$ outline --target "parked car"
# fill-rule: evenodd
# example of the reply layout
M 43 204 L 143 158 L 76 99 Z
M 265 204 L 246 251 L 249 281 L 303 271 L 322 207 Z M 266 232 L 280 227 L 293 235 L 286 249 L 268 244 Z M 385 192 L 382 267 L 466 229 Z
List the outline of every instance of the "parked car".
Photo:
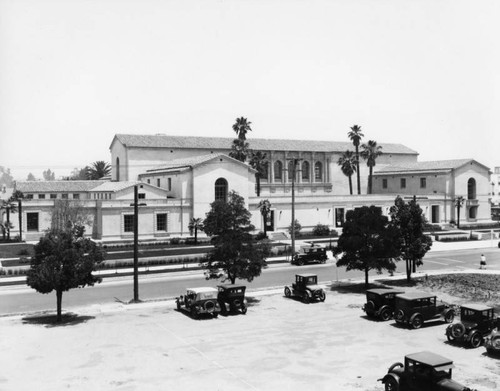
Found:
M 461 306 L 460 311 L 460 322 L 458 322 L 448 326 L 445 333 L 449 342 L 458 342 L 470 344 L 471 347 L 476 348 L 482 345 L 486 336 L 497 326 L 497 318 L 495 317 L 494 308 L 485 305 L 470 304 Z
M 414 292 L 397 295 L 395 299 L 394 317 L 397 323 L 402 324 L 407 324 L 416 329 L 420 328 L 425 321 L 437 320 L 442 319 L 446 322 L 449 323 L 453 322 L 455 313 L 453 309 L 447 304 L 441 301 L 438 302 L 436 296 L 432 294 L 421 292 Z
M 428 351 L 424 351 L 405 356 L 404 365 L 398 362 L 389 367 L 388 372 L 383 378 L 377 380 L 382 382 L 385 386 L 386 391 L 456 391 L 473 391 L 473 390 L 460 384 L 452 379 L 452 368 L 454 368 L 453 361 L 437 354 Z
M 312 263 L 325 263 L 327 259 L 326 248 L 320 245 L 312 243 L 311 245 L 306 245 L 300 246 L 299 251 L 295 253 L 292 258 L 291 263 L 295 265 L 302 265 Z
M 305 303 L 309 303 L 311 301 L 319 301 L 323 302 L 326 298 L 325 292 L 322 287 L 317 284 L 317 274 L 296 274 L 296 279 L 294 283 L 290 286 L 285 286 L 284 293 L 286 297 L 299 296 Z
M 367 301 L 363 307 L 363 309 L 368 316 L 380 318 L 382 320 L 386 321 L 390 319 L 393 315 L 394 310 L 395 298 L 397 294 L 403 294 L 404 291 L 395 289 L 385 288 L 378 288 L 374 289 L 370 289 L 366 291 L 366 299 Z
M 484 346 L 485 346 L 488 353 L 488 354 L 495 355 L 500 355 L 500 324 L 497 324 L 497 328 L 492 331 L 489 335 L 485 337 L 484 342 Z
M 242 285 L 234 285 L 224 284 L 218 286 L 218 299 L 222 314 L 238 311 L 245 315 L 247 311 L 247 301 L 245 295 L 246 286 Z
M 186 295 L 182 295 L 176 299 L 177 310 L 187 310 L 195 320 L 202 314 L 206 314 L 215 317 L 222 311 L 218 301 L 218 290 L 211 287 L 200 287 L 194 288 L 187 289 Z

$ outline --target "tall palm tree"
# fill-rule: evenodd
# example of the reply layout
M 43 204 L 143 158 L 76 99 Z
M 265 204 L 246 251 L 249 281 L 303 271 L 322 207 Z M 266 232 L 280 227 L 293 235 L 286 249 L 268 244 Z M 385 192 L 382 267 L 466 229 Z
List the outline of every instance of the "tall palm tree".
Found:
M 267 222 L 269 215 L 271 211 L 271 205 L 270 201 L 266 199 L 267 200 L 261 200 L 258 205 L 257 207 L 260 211 L 261 214 L 263 218 L 264 228 L 264 236 L 267 237 Z
M 194 231 L 194 238 L 195 236 L 194 243 L 196 246 L 197 242 L 197 237 L 198 231 L 202 231 L 203 230 L 203 226 L 202 219 L 200 218 L 191 218 L 189 223 L 188 228 L 190 232 L 190 233 L 192 236 Z
M 350 128 L 351 130 L 348 134 L 349 139 L 351 140 L 355 148 L 356 164 L 357 182 L 357 186 L 358 194 L 361 194 L 360 180 L 359 159 L 360 154 L 359 153 L 359 148 L 360 142 L 363 136 L 364 136 L 362 132 L 361 131 L 361 127 L 357 125 L 354 125 Z
M 107 163 L 103 161 L 94 161 L 88 171 L 88 175 L 87 175 L 89 180 L 97 180 L 109 175 L 111 172 L 111 166 Z
M 349 180 L 349 184 L 350 194 L 351 196 L 353 193 L 352 176 L 357 170 L 357 161 L 356 157 L 352 151 L 346 150 L 339 159 L 337 163 L 341 168 L 342 173 L 347 176 Z
M 250 126 L 251 122 L 247 121 L 247 119 L 243 117 L 239 117 L 241 118 L 237 118 L 235 124 L 233 124 L 232 128 L 235 132 L 237 134 L 238 138 L 242 140 L 246 140 L 246 134 L 247 132 L 252 130 Z
M 267 163 L 265 159 L 266 159 L 267 155 L 265 152 L 259 151 L 251 151 L 251 155 L 249 163 L 251 167 L 255 169 L 258 172 L 255 174 L 256 180 L 256 192 L 257 196 L 260 196 L 260 181 L 264 176 Z
M 0 206 L 0 210 L 5 210 L 6 214 L 6 220 L 4 224 L 3 225 L 4 239 L 5 237 L 5 231 L 7 234 L 7 240 L 10 241 L 10 231 L 12 227 L 12 225 L 10 221 L 10 213 L 16 213 L 17 211 L 16 205 L 13 201 L 13 200 L 9 198 L 8 200 L 2 200 L 2 204 Z
M 457 227 L 459 230 L 460 226 L 460 210 L 462 207 L 465 201 L 465 197 L 463 196 L 458 196 L 454 198 L 454 204 L 457 210 Z
M 367 144 L 362 144 L 362 150 L 361 155 L 367 162 L 367 166 L 369 167 L 368 190 L 368 194 L 372 194 L 372 182 L 373 168 L 376 164 L 376 160 L 383 152 L 381 151 L 382 147 L 377 145 L 377 141 L 369 140 Z
M 21 243 L 22 239 L 22 200 L 24 197 L 23 193 L 19 190 L 15 190 L 9 200 L 9 201 L 13 203 L 17 202 L 18 206 L 18 214 L 19 234 L 19 240 Z

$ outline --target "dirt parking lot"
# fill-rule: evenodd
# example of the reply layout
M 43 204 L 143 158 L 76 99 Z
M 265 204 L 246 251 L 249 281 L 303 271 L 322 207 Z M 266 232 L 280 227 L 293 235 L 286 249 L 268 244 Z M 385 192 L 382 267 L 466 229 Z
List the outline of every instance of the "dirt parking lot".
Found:
M 383 376 L 392 362 L 401 361 L 406 354 L 429 349 L 455 361 L 454 379 L 478 390 L 500 390 L 500 360 L 486 356 L 484 348 L 467 349 L 449 345 L 444 334 L 446 324 L 437 323 L 415 330 L 400 328 L 393 321 L 379 322 L 366 319 L 361 309 L 364 299 L 364 294 L 328 292 L 326 302 L 306 305 L 299 301 L 285 298 L 280 290 L 252 297 L 247 315 L 221 316 L 217 319 L 194 320 L 174 309 L 174 301 L 124 305 L 118 304 L 104 308 L 90 307 L 75 311 L 76 316 L 62 326 L 53 326 L 45 317 L 0 317 L 0 390 L 168 390 L 357 390 L 370 391 L 383 390 L 382 384 L 376 380 Z

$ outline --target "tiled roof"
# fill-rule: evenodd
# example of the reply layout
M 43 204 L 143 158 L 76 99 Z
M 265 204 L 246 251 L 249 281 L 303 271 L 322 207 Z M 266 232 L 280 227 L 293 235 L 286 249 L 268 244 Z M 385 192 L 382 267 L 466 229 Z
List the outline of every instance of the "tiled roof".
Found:
M 152 172 L 166 170 L 183 168 L 184 167 L 194 167 L 221 156 L 228 157 L 222 153 L 213 153 L 215 154 L 210 154 L 191 157 L 185 158 L 175 159 L 164 163 L 152 169 L 147 170 L 147 172 Z
M 53 192 L 51 193 L 64 192 L 86 192 L 106 182 L 101 180 L 89 181 L 82 180 L 80 181 L 16 181 L 16 190 L 19 190 L 24 193 L 46 193 Z
M 375 170 L 374 174 L 381 173 L 379 174 L 392 173 L 404 172 L 413 171 L 448 171 L 459 168 L 464 165 L 474 161 L 473 159 L 457 159 L 453 160 L 430 161 L 416 162 L 411 162 L 398 165 L 392 165 L 382 166 L 378 169 Z
M 97 192 L 114 192 L 122 190 L 133 186 L 137 184 L 145 185 L 143 184 L 145 183 L 134 181 L 116 181 L 114 182 L 105 182 L 94 188 L 90 191 Z
M 166 148 L 230 150 L 234 138 L 210 137 L 178 136 L 173 136 L 161 134 L 155 135 L 142 135 L 116 134 L 115 138 L 119 140 L 122 144 L 128 147 L 145 148 Z M 343 152 L 354 148 L 351 142 L 347 141 L 343 142 L 331 141 L 298 140 L 284 139 L 267 139 L 251 138 L 246 141 L 248 141 L 250 149 L 266 151 L 296 151 L 319 152 Z M 379 143 L 384 153 L 395 154 L 417 154 L 417 152 L 401 144 Z

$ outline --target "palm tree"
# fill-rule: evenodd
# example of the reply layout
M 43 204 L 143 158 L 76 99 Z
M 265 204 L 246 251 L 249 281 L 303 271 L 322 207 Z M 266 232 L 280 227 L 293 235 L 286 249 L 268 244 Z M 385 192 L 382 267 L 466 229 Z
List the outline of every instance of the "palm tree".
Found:
M 261 214 L 263 218 L 264 226 L 264 236 L 267 237 L 267 222 L 269 215 L 271 211 L 271 205 L 270 201 L 266 199 L 267 200 L 261 200 L 258 205 L 257 207 L 260 211 Z
M 360 182 L 359 159 L 359 147 L 361 139 L 364 135 L 361 131 L 361 127 L 357 125 L 353 125 L 350 132 L 348 132 L 348 136 L 352 142 L 355 148 L 356 164 L 357 182 L 357 186 L 358 194 L 361 194 Z
M 196 246 L 197 242 L 197 238 L 198 230 L 202 231 L 203 230 L 203 226 L 202 219 L 200 218 L 191 218 L 189 223 L 188 228 L 190 232 L 190 236 L 191 234 L 192 236 L 194 231 L 194 236 L 195 238 L 194 243 Z
M 237 118 L 235 124 L 233 124 L 232 128 L 235 132 L 237 134 L 238 138 L 242 140 L 246 140 L 246 134 L 247 132 L 252 130 L 250 126 L 251 122 L 247 121 L 247 119 L 243 117 L 239 117 L 241 118 Z
M 352 176 L 357 170 L 357 161 L 356 157 L 352 151 L 346 150 L 339 159 L 337 163 L 341 168 L 343 174 L 347 176 L 349 180 L 349 183 L 350 195 L 353 195 Z
M 260 196 L 260 179 L 263 178 L 266 171 L 267 164 L 266 160 L 267 154 L 261 151 L 251 151 L 251 155 L 249 163 L 251 167 L 257 171 L 255 175 L 256 179 L 256 192 L 257 196 Z
M 91 166 L 88 170 L 87 176 L 89 180 L 97 180 L 109 175 L 111 172 L 111 166 L 107 163 L 103 161 L 95 161 L 97 162 L 93 162 Z
M 11 202 L 16 202 L 17 200 L 18 208 L 18 214 L 19 234 L 19 240 L 21 243 L 22 239 L 22 200 L 24 197 L 23 193 L 19 190 L 15 190 L 9 200 Z
M 369 167 L 368 190 L 368 194 L 372 194 L 372 182 L 373 168 L 376 164 L 376 159 L 382 154 L 382 150 L 381 152 L 382 147 L 377 145 L 377 141 L 369 140 L 367 144 L 362 144 L 362 150 L 361 155 L 367 162 L 367 166 Z
M 465 197 L 463 196 L 458 196 L 454 198 L 454 204 L 457 210 L 457 227 L 459 230 L 460 226 L 460 210 L 462 207 L 465 201 Z
M 16 205 L 12 200 L 10 197 L 8 200 L 2 200 L 2 203 L 0 207 L 0 210 L 5 210 L 6 212 L 6 220 L 4 224 L 3 222 L 2 232 L 3 230 L 4 240 L 5 238 L 5 231 L 7 234 L 7 240 L 10 241 L 10 231 L 12 227 L 12 225 L 10 222 L 10 213 L 16 213 L 17 210 Z

